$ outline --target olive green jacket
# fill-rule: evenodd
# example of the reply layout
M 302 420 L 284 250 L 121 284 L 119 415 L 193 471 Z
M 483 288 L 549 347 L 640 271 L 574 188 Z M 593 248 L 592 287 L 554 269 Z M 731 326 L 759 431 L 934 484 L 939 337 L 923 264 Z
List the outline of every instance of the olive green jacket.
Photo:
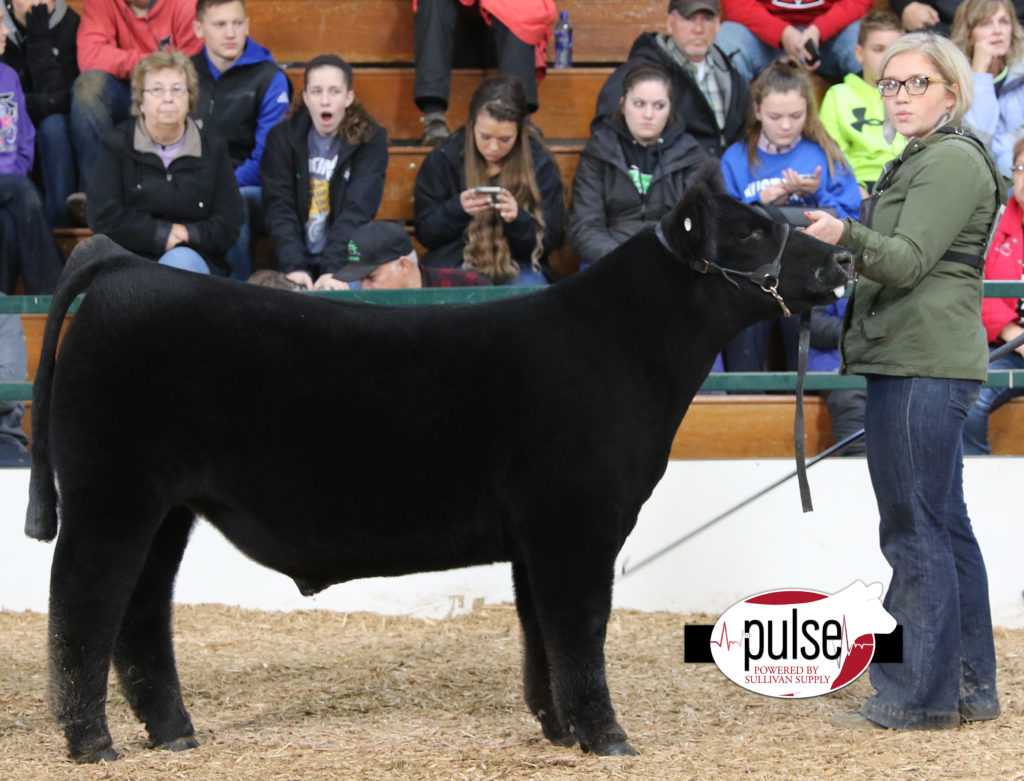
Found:
M 911 139 L 900 157 L 887 165 L 897 166 L 888 184 L 883 175 L 876 187 L 871 229 L 848 218 L 839 244 L 851 250 L 859 274 L 847 312 L 841 343 L 842 373 L 985 380 L 987 372 L 987 342 L 980 316 L 983 271 L 960 262 L 939 259 L 949 250 L 982 257 L 998 203 L 1005 203 L 1005 186 L 987 152 L 975 141 L 958 135 L 935 132 L 923 139 Z

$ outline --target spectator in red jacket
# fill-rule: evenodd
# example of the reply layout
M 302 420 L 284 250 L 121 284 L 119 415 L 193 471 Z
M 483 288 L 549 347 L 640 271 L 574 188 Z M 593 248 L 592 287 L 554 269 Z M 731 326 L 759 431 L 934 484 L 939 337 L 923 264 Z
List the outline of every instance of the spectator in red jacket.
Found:
M 100 152 L 102 139 L 107 132 L 130 116 L 132 102 L 130 84 L 131 72 L 141 60 L 155 51 L 180 52 L 192 57 L 202 49 L 202 43 L 193 30 L 195 0 L 85 0 L 77 37 L 78 64 L 81 72 L 72 89 L 71 116 L 71 132 L 79 167 L 79 187 L 86 192 L 90 183 L 88 179 L 89 168 Z M 84 224 L 85 204 L 84 192 L 69 195 L 68 207 L 75 221 Z
M 1020 281 L 1024 276 L 1024 181 L 1024 139 L 1019 139 L 1014 146 L 1012 175 L 1014 190 L 992 240 L 985 262 L 984 275 L 986 280 L 1007 280 Z M 1024 387 L 997 388 L 983 387 L 974 406 L 966 418 L 963 433 L 964 455 L 987 455 L 991 453 L 988 433 L 990 413 L 1011 399 L 1024 393 Z M 981 315 L 990 347 L 995 348 L 1024 334 L 1024 298 L 985 298 L 982 304 Z M 992 362 L 990 369 L 1024 369 L 1024 346 L 1019 346 L 1014 350 Z
M 722 0 L 724 20 L 714 43 L 731 59 L 732 65 L 748 80 L 752 79 L 770 62 L 785 53 L 800 62 L 807 71 L 819 70 L 824 75 L 840 80 L 850 73 L 860 73 L 861 66 L 854 56 L 859 30 L 859 21 L 873 5 L 871 0 L 739 0 Z
M 500 72 L 515 75 L 522 81 L 531 114 L 538 108 L 537 85 L 545 67 L 544 50 L 557 14 L 554 0 L 413 0 L 415 76 L 414 99 L 423 116 L 424 129 L 422 143 L 430 147 L 442 143 L 450 134 L 446 118 L 449 98 L 452 67 L 496 67 Z

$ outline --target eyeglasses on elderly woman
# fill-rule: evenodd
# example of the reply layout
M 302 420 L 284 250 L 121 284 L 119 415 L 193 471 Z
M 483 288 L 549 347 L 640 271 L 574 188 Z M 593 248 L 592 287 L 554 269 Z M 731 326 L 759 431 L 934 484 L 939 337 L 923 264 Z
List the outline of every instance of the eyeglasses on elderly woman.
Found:
M 932 78 L 925 76 L 915 76 L 901 81 L 893 78 L 883 78 L 876 81 L 876 85 L 882 97 L 892 97 L 897 95 L 901 86 L 905 89 L 908 95 L 917 96 L 924 94 L 931 84 L 950 84 L 951 82 Z
M 185 84 L 176 84 L 169 86 L 157 86 L 144 88 L 143 92 L 153 96 L 162 98 L 169 95 L 175 98 L 180 98 L 187 94 L 188 89 Z

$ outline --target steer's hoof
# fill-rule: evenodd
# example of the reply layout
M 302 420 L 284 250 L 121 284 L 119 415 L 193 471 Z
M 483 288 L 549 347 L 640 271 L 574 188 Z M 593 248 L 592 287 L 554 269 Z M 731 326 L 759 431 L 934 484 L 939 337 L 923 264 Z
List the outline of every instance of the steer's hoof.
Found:
M 573 747 L 577 742 L 577 738 L 572 734 L 552 735 L 544 734 L 551 744 L 561 747 Z
M 583 746 L 584 750 L 596 755 L 605 756 L 629 756 L 638 755 L 639 752 L 632 748 L 624 735 L 620 734 L 606 737 L 596 741 L 589 746 Z
M 182 737 L 160 744 L 157 748 L 176 752 L 190 750 L 198 747 L 199 743 L 195 736 L 191 735 Z
M 118 754 L 111 746 L 107 748 L 78 755 L 72 756 L 75 762 L 81 764 L 85 764 L 103 762 L 113 762 L 119 758 Z
M 577 742 L 577 737 L 571 732 L 565 729 L 557 718 L 546 712 L 541 711 L 537 716 L 542 728 L 543 735 L 552 745 L 563 747 L 573 747 Z
M 601 749 L 593 753 L 604 756 L 634 756 L 639 754 L 626 740 L 610 743 Z

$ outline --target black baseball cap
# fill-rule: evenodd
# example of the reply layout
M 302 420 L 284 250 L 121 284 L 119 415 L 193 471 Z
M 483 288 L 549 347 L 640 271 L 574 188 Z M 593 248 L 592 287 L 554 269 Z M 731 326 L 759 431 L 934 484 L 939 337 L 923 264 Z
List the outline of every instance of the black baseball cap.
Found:
M 347 263 L 333 274 L 336 279 L 347 282 L 357 281 L 367 276 L 380 266 L 412 253 L 413 246 L 404 227 L 396 222 L 386 221 L 374 221 L 361 226 L 352 235 L 348 243 L 347 254 Z
M 706 11 L 716 16 L 721 16 L 719 0 L 670 0 L 668 8 L 669 13 L 675 11 L 684 17 L 688 17 L 699 11 Z

